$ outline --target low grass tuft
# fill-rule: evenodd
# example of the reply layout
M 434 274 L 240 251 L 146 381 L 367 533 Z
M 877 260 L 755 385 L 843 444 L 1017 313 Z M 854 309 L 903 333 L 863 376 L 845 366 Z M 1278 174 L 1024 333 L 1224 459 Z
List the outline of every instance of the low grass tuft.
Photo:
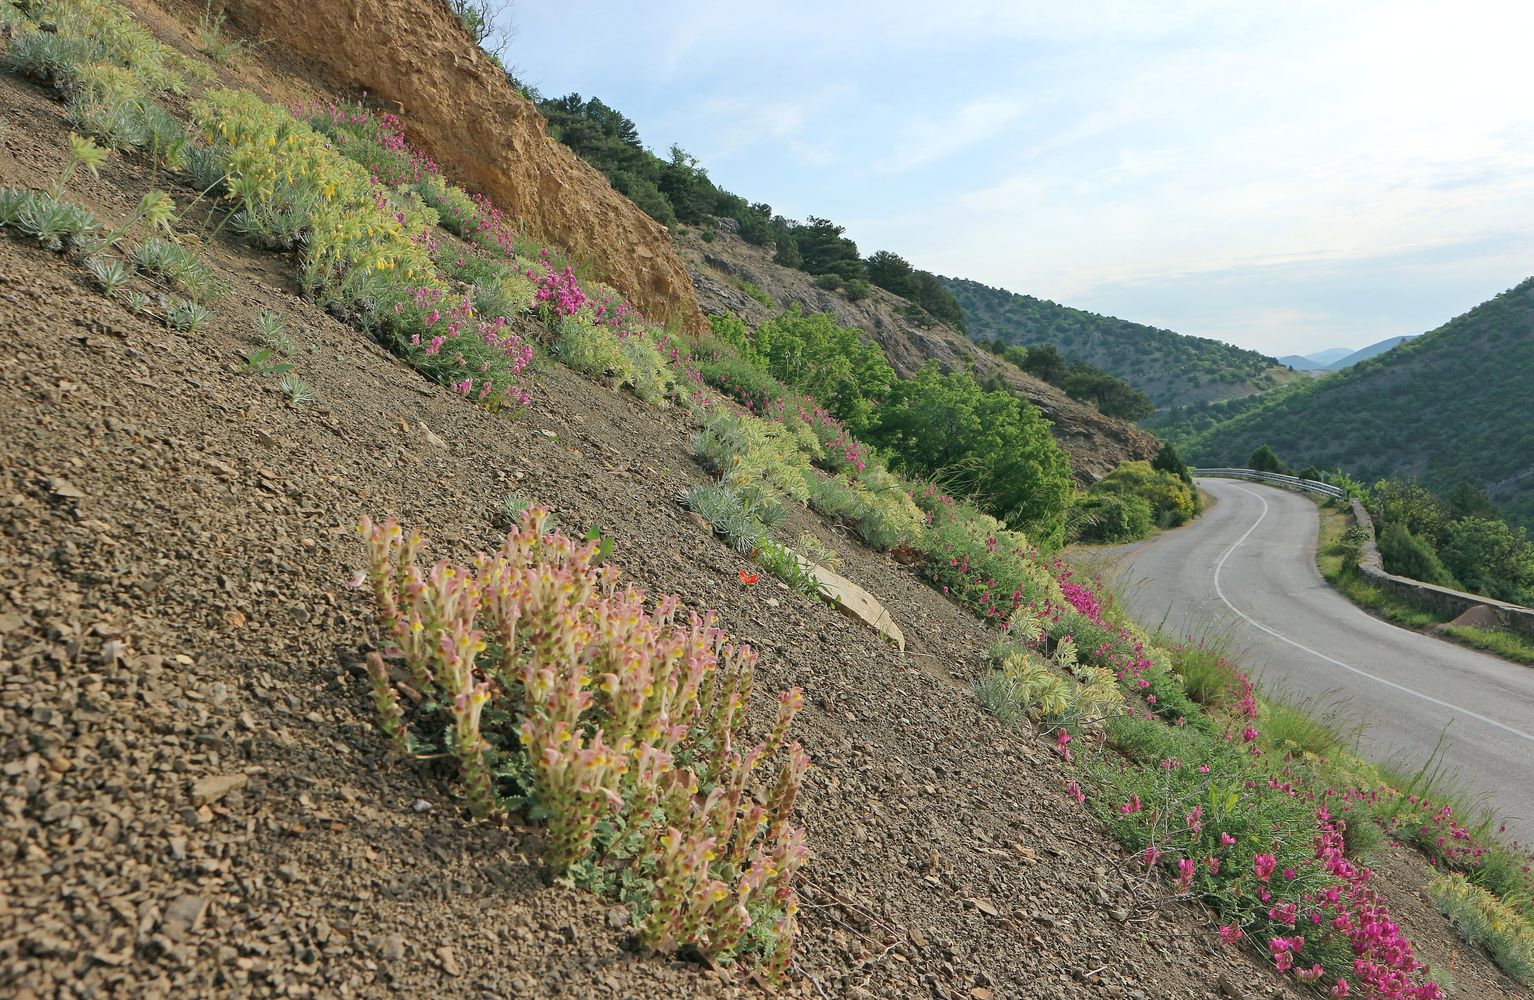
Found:
M 1463 876 L 1450 874 L 1436 879 L 1427 890 L 1438 908 L 1468 940 L 1486 948 L 1501 969 L 1526 986 L 1534 987 L 1534 926 L 1510 907 L 1485 890 L 1468 882 Z

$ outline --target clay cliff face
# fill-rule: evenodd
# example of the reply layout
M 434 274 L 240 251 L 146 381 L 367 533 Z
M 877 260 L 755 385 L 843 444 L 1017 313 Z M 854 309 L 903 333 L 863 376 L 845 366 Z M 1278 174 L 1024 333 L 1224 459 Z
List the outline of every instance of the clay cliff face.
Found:
M 484 192 L 534 232 L 568 249 L 655 321 L 674 320 L 690 332 L 707 328 L 686 269 L 672 249 L 667 230 L 614 190 L 603 176 L 547 135 L 542 117 L 472 42 L 445 5 L 436 0 L 246 0 L 228 5 L 231 15 L 254 33 L 318 65 L 330 81 L 402 105 L 410 139 L 437 160 L 455 181 Z
M 932 359 L 945 371 L 971 369 L 979 379 L 998 374 L 1011 390 L 1029 401 L 1052 423 L 1052 434 L 1069 456 L 1078 482 L 1085 486 L 1108 474 L 1122 461 L 1154 458 L 1160 441 L 1133 424 L 1103 416 L 1093 407 L 1069 398 L 1062 391 L 998 360 L 961 334 L 941 324 L 920 325 L 899 314 L 903 300 L 874 287 L 867 298 L 853 303 L 842 295 L 817 288 L 809 275 L 772 263 L 771 251 L 745 243 L 721 219 L 715 238 L 705 243 L 697 229 L 679 226 L 675 234 L 677 249 L 688 266 L 704 308 L 710 312 L 735 312 L 753 328 L 790 306 L 797 305 L 804 313 L 829 312 L 842 325 L 858 328 L 882 347 L 893 369 L 907 378 Z M 739 283 L 750 283 L 768 294 L 774 305 L 768 306 L 745 294 Z

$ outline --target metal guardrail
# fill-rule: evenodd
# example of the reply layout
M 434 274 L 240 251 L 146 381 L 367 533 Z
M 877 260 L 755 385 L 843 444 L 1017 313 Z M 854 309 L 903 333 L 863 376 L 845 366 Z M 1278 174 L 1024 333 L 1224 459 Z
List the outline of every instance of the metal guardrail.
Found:
M 1221 478 L 1236 478 L 1277 484 L 1317 493 L 1335 498 L 1343 498 L 1347 495 L 1341 488 L 1322 482 L 1249 469 L 1233 468 L 1190 468 L 1191 475 Z

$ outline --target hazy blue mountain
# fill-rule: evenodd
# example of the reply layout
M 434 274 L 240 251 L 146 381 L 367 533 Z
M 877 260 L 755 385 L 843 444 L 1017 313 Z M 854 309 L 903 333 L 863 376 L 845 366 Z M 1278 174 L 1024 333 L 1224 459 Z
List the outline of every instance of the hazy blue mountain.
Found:
M 1306 356 L 1317 363 L 1317 367 L 1323 368 L 1356 352 L 1351 348 L 1332 348 L 1320 351 L 1312 352 Z
M 1324 366 L 1330 371 L 1340 371 L 1350 367 L 1362 361 L 1375 357 L 1388 351 L 1400 344 L 1411 339 L 1417 335 L 1405 335 L 1385 339 L 1361 349 Z

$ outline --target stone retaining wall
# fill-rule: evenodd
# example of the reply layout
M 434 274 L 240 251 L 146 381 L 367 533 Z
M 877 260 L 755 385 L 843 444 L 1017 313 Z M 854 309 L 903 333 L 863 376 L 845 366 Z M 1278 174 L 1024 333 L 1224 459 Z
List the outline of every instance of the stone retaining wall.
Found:
M 1370 582 L 1426 611 L 1456 617 L 1475 607 L 1485 606 L 1496 614 L 1500 627 L 1526 635 L 1534 636 L 1534 609 L 1513 605 L 1483 596 L 1462 592 L 1391 574 L 1386 571 L 1374 537 L 1372 519 L 1360 501 L 1352 499 L 1350 521 L 1362 526 L 1366 531 L 1359 562 L 1359 570 Z

